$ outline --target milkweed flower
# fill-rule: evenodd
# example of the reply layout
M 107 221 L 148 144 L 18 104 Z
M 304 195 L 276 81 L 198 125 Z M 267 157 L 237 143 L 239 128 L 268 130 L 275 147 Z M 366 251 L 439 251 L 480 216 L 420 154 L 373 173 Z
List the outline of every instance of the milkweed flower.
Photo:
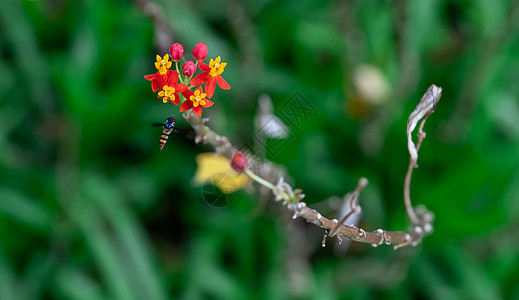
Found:
M 203 93 L 202 88 L 198 87 L 194 92 L 190 90 L 186 90 L 186 91 L 182 93 L 186 99 L 182 104 L 180 108 L 180 112 L 183 112 L 192 109 L 195 114 L 201 117 L 202 113 L 202 108 L 206 108 L 212 106 L 214 103 L 210 100 L 206 98 L 206 93 Z
M 158 98 L 162 98 L 164 103 L 172 103 L 178 106 L 179 102 L 178 95 L 175 94 L 187 92 L 188 88 L 186 85 L 178 83 L 179 72 L 168 69 L 166 75 L 167 76 L 157 76 L 151 79 L 152 83 L 152 90 L 155 87 L 162 87 L 158 94 Z M 159 89 L 153 90 L 155 91 Z
M 187 61 L 182 64 L 183 75 L 190 77 L 191 76 L 192 76 L 197 69 L 197 68 L 196 64 L 192 61 Z
M 207 64 L 202 61 L 206 59 L 208 54 L 207 45 L 200 41 L 192 50 L 194 60 L 190 61 L 185 61 L 182 65 L 182 70 L 179 70 L 178 62 L 183 61 L 184 47 L 179 43 L 173 43 L 169 49 L 169 53 L 163 56 L 157 55 L 155 65 L 157 72 L 153 74 L 145 75 L 144 78 L 150 81 L 153 92 L 158 92 L 158 98 L 161 98 L 164 103 L 172 103 L 176 105 L 182 104 L 180 107 L 180 113 L 192 109 L 197 116 L 202 116 L 202 109 L 210 107 L 214 104 L 210 99 L 214 94 L 217 82 L 222 89 L 230 89 L 231 87 L 221 76 L 227 64 L 221 61 L 221 57 L 219 56 Z M 200 69 L 202 74 L 195 76 L 196 69 Z M 175 62 L 175 67 L 171 71 L 172 63 Z M 186 98 L 181 104 L 182 98 Z
M 194 58 L 198 61 L 200 61 L 206 59 L 208 52 L 206 43 L 200 42 L 193 48 L 192 54 Z
M 194 86 L 204 84 L 202 83 L 207 82 L 205 87 L 207 98 L 211 98 L 215 92 L 216 82 L 223 89 L 227 90 L 231 88 L 229 84 L 225 81 L 221 75 L 223 73 L 227 63 L 221 62 L 221 58 L 219 55 L 215 60 L 211 59 L 208 65 L 201 61 L 199 63 L 200 70 L 205 72 L 197 76 L 191 80 L 190 84 Z
M 184 52 L 183 46 L 182 45 L 178 43 L 175 43 L 170 46 L 169 52 L 173 61 L 177 62 L 181 60 Z
M 169 55 L 167 54 L 162 58 L 161 56 L 157 55 L 156 54 L 156 59 L 155 66 L 160 74 L 162 75 L 166 74 L 167 70 L 171 67 L 172 63 L 173 62 L 169 61 Z

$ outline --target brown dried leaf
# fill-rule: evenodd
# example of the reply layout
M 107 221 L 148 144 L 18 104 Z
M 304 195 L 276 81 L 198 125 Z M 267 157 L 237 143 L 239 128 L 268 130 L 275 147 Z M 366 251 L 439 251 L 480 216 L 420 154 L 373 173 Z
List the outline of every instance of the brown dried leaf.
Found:
M 412 133 L 421 119 L 425 117 L 424 122 L 428 116 L 434 112 L 436 105 L 440 98 L 442 92 L 442 88 L 432 84 L 423 96 L 413 112 L 410 115 L 408 119 L 407 126 L 408 150 L 410 154 L 412 160 L 416 163 L 418 158 L 418 152 L 414 143 L 412 139 Z

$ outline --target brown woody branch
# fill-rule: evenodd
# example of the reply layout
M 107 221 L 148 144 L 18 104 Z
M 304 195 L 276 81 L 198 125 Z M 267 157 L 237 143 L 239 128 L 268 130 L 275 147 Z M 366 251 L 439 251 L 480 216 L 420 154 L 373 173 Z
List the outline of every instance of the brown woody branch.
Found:
M 375 246 L 384 244 L 393 245 L 395 249 L 409 244 L 414 245 L 421 241 L 424 235 L 432 231 L 433 214 L 422 207 L 416 210 L 412 209 L 410 198 L 410 183 L 412 171 L 416 166 L 417 154 L 425 135 L 423 127 L 428 117 L 434 110 L 435 106 L 441 95 L 441 88 L 432 85 L 427 91 L 408 120 L 408 138 L 413 131 L 417 122 L 421 120 L 418 132 L 418 140 L 413 152 L 410 145 L 411 158 L 404 186 L 404 198 L 407 211 L 412 223 L 412 228 L 411 232 L 378 230 L 370 232 L 352 225 L 343 224 L 351 214 L 356 211 L 356 200 L 360 191 L 367 182 L 361 182 L 350 199 L 351 213 L 342 218 L 340 223 L 336 218 L 332 220 L 325 217 L 316 210 L 307 206 L 305 202 L 300 201 L 302 197 L 295 197 L 295 202 L 284 201 L 285 206 L 294 213 L 294 218 L 298 216 L 330 232 L 330 236 L 340 235 L 354 241 L 371 244 Z M 229 158 L 238 150 L 234 148 L 227 138 L 216 133 L 206 125 L 207 120 L 198 117 L 190 110 L 183 115 L 186 120 L 192 127 L 196 133 L 195 142 L 210 144 L 215 148 L 215 152 Z M 286 189 L 286 183 L 280 181 Z M 301 195 L 299 190 L 295 195 Z
M 133 0 L 134 2 L 139 8 L 142 11 L 150 18 L 153 24 L 155 31 L 155 42 L 157 47 L 161 53 L 167 53 L 173 39 L 173 33 L 171 27 L 166 23 L 166 18 L 160 5 L 154 2 L 146 0 Z

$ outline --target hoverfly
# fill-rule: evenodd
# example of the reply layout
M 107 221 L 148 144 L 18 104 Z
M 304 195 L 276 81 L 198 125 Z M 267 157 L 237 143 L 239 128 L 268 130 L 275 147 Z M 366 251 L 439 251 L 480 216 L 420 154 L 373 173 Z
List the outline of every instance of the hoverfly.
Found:
M 156 123 L 152 124 L 155 126 L 161 126 L 164 128 L 163 129 L 160 140 L 160 150 L 161 152 L 166 143 L 172 131 L 174 130 L 176 131 L 175 127 L 174 129 L 175 123 L 175 119 L 173 115 L 169 116 L 171 117 L 168 117 L 164 124 Z

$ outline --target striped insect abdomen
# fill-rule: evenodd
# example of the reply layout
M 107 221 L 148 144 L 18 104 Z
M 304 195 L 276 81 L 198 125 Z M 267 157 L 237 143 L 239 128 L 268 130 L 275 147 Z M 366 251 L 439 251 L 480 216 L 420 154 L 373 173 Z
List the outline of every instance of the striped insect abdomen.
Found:
M 172 131 L 172 129 L 170 128 L 164 128 L 160 139 L 160 150 L 161 152 L 164 146 L 167 141 L 168 138 Z

